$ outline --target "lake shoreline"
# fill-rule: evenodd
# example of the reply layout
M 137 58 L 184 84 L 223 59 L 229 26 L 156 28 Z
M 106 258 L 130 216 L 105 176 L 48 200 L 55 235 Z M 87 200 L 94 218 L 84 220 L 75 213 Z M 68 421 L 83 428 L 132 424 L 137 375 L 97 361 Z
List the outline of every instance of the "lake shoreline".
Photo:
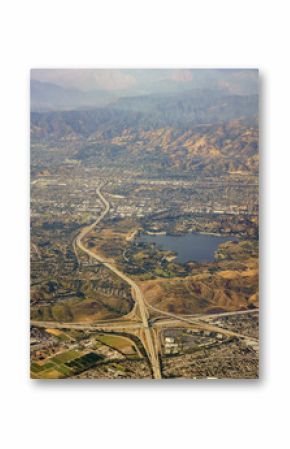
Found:
M 201 263 L 207 263 L 216 261 L 215 254 L 219 245 L 228 241 L 238 241 L 237 236 L 226 236 L 210 233 L 206 233 L 190 232 L 192 233 L 187 233 L 175 235 L 167 234 L 142 234 L 136 238 L 136 242 L 147 243 L 153 243 L 162 250 L 169 251 L 176 255 L 175 260 L 180 263 L 196 262 Z

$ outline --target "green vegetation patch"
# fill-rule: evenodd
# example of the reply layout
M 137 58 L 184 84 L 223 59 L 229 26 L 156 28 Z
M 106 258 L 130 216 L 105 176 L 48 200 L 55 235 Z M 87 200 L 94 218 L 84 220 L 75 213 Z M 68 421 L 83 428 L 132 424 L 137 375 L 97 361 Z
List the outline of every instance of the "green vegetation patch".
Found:
M 76 358 L 80 356 L 80 354 L 78 351 L 72 350 L 68 350 L 70 351 L 66 351 L 53 357 L 51 360 L 56 363 L 59 364 L 65 363 Z
M 41 372 L 43 370 L 43 366 L 42 366 L 35 362 L 34 362 L 32 363 L 31 364 L 31 371 L 35 373 Z
M 61 373 L 64 377 L 67 377 L 71 375 L 72 371 L 71 369 L 64 365 L 58 365 L 57 367 L 57 371 Z
M 97 362 L 102 360 L 103 358 L 104 357 L 95 353 L 91 352 L 84 355 L 80 357 L 65 363 L 65 365 L 74 370 L 74 372 L 78 372 L 83 371 L 94 366 Z

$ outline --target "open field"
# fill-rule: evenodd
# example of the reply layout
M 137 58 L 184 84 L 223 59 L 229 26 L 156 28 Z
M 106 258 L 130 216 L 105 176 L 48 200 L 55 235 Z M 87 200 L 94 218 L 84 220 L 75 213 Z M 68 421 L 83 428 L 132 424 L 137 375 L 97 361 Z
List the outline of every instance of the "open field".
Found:
M 102 335 L 97 335 L 97 340 L 107 345 L 116 349 L 125 355 L 140 355 L 138 348 L 136 346 L 133 341 L 126 337 L 118 336 L 110 334 L 106 334 Z
M 97 361 L 102 360 L 100 356 L 94 353 L 89 353 L 69 350 L 47 359 L 45 362 L 33 362 L 31 366 L 32 378 L 45 378 L 50 379 L 61 378 L 69 376 L 87 369 L 94 365 Z

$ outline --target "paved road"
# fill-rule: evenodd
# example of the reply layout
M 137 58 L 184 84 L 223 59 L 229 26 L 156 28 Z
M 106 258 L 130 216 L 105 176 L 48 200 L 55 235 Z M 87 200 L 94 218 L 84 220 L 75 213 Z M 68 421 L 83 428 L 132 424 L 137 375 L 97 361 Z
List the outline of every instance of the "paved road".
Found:
M 206 331 L 219 333 L 229 337 L 236 337 L 241 339 L 245 339 L 257 341 L 257 338 L 247 336 L 224 328 L 219 327 L 213 324 L 209 324 L 206 320 L 205 322 L 205 316 L 201 316 L 197 318 L 192 318 L 184 316 L 178 315 L 168 312 L 163 311 L 146 303 L 148 307 L 154 311 L 166 316 L 170 317 L 177 321 L 192 324 L 197 325 L 199 329 L 208 330 Z M 226 316 L 228 314 L 219 314 L 222 316 Z M 207 319 L 209 316 L 206 317 Z
M 134 321 L 127 319 L 114 319 L 110 321 L 106 320 L 102 320 L 91 323 L 82 322 L 84 323 L 45 321 L 31 320 L 31 325 L 33 326 L 47 328 L 72 329 L 94 330 L 107 328 L 111 330 L 118 329 L 143 329 L 143 323 Z M 200 318 L 203 324 L 204 320 L 212 318 L 217 318 L 219 317 L 259 313 L 259 310 L 250 310 L 248 311 L 224 312 L 219 314 L 203 315 L 198 315 L 178 316 L 177 320 L 172 317 L 160 317 L 150 320 L 151 327 L 157 328 L 169 326 L 171 327 L 180 324 L 180 318 L 186 318 L 191 321 L 186 323 L 198 326 Z M 195 322 L 189 319 L 195 317 Z
M 130 285 L 132 290 L 132 295 L 139 307 L 140 314 L 143 325 L 146 342 L 147 343 L 146 348 L 151 362 L 154 378 L 159 379 L 161 378 L 161 370 L 158 355 L 156 351 L 148 321 L 149 315 L 145 303 L 143 293 L 138 285 L 130 278 L 109 262 L 102 257 L 96 254 L 86 247 L 81 241 L 100 223 L 110 210 L 109 202 L 105 199 L 101 192 L 99 187 L 96 192 L 105 208 L 99 217 L 90 225 L 83 228 L 76 238 L 75 241 L 76 246 L 92 258 L 101 263 Z
M 112 331 L 119 330 L 138 331 L 143 329 L 143 323 L 139 322 L 140 323 L 134 323 L 130 321 L 125 321 L 122 323 L 112 322 L 106 321 L 108 322 L 86 323 L 63 322 L 49 321 L 43 321 L 31 320 L 30 325 L 36 327 L 56 329 L 71 329 L 86 330 L 99 331 L 104 330 Z
M 213 319 L 227 316 L 231 316 L 249 314 L 257 314 L 259 313 L 259 309 L 252 309 L 248 310 L 237 311 L 227 312 L 214 313 L 206 314 L 202 314 L 184 315 L 178 315 L 182 318 L 189 318 L 187 319 L 195 318 L 203 320 Z M 163 312 L 161 310 L 160 316 L 155 317 L 150 320 L 151 324 L 163 319 L 165 318 L 162 315 Z
M 166 328 L 178 327 L 182 324 L 187 327 L 192 327 L 199 330 L 214 330 L 215 332 L 224 334 L 227 336 L 236 336 L 243 339 L 257 341 L 257 338 L 251 336 L 238 334 L 229 330 L 216 326 L 212 327 L 209 329 L 204 321 L 205 319 L 236 315 L 237 316 L 247 314 L 258 313 L 258 310 L 251 310 L 247 311 L 228 312 L 210 315 L 194 315 L 195 318 L 194 322 L 188 315 L 187 319 L 183 316 L 176 318 L 166 316 L 160 317 L 156 320 L 150 320 L 151 327 L 157 331 Z M 144 326 L 142 322 L 134 322 L 128 319 L 120 320 L 111 320 L 113 321 L 102 320 L 92 323 L 83 323 L 40 321 L 32 320 L 30 325 L 37 327 L 45 328 L 68 329 L 73 329 L 97 331 L 110 331 L 112 332 L 119 331 L 131 333 L 138 335 L 139 331 L 143 330 Z
M 168 327 L 176 326 L 183 322 L 198 329 L 216 332 L 229 336 L 233 336 L 244 339 L 256 341 L 255 338 L 240 334 L 208 323 L 205 319 L 248 313 L 253 313 L 257 311 L 229 312 L 211 315 L 187 316 L 181 316 L 162 311 L 146 303 L 143 293 L 138 284 L 108 261 L 102 257 L 96 254 L 86 247 L 82 241 L 103 219 L 108 213 L 110 209 L 109 203 L 102 194 L 99 187 L 96 192 L 101 201 L 104 206 L 104 210 L 101 214 L 91 225 L 84 227 L 73 242 L 74 248 L 78 247 L 82 251 L 92 258 L 101 263 L 131 286 L 132 295 L 138 305 L 141 318 L 141 322 L 136 322 L 129 320 L 130 313 L 122 319 L 118 319 L 110 321 L 100 321 L 92 324 L 86 323 L 69 323 L 49 322 L 31 321 L 32 326 L 48 328 L 68 329 L 101 330 L 114 331 L 114 330 L 134 332 L 140 335 L 140 331 L 144 333 L 143 343 L 151 364 L 154 378 L 161 379 L 161 372 L 156 339 L 152 334 L 153 328 Z M 149 318 L 148 307 L 161 315 L 149 322 Z

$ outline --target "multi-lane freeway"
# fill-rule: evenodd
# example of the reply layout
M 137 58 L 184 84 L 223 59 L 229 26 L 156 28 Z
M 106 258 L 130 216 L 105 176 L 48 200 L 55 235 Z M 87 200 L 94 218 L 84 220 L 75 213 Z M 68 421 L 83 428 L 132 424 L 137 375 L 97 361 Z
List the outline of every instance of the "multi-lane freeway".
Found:
M 87 255 L 101 263 L 131 286 L 132 295 L 138 305 L 143 327 L 143 329 L 145 340 L 144 345 L 151 363 L 154 378 L 159 379 L 161 378 L 161 372 L 159 358 L 153 341 L 152 334 L 148 321 L 149 315 L 144 299 L 143 293 L 137 283 L 121 271 L 110 262 L 106 260 L 89 249 L 84 245 L 83 240 L 103 219 L 108 213 L 110 209 L 109 203 L 101 193 L 101 187 L 97 187 L 96 193 L 104 206 L 104 210 L 101 214 L 91 225 L 84 227 L 75 239 L 75 244 L 79 249 L 87 254 Z
M 108 260 L 92 251 L 85 245 L 84 240 L 104 218 L 110 210 L 110 205 L 101 192 L 101 187 L 97 187 L 96 192 L 104 208 L 100 216 L 90 225 L 83 228 L 74 240 L 73 245 L 78 259 L 76 248 L 87 254 L 91 258 L 102 264 L 114 273 L 120 278 L 130 285 L 133 299 L 135 300 L 135 307 L 130 313 L 122 318 L 109 321 L 101 321 L 89 324 L 87 323 L 69 323 L 32 321 L 31 324 L 38 327 L 64 329 L 75 329 L 96 331 L 121 332 L 125 332 L 136 335 L 140 338 L 147 354 L 151 366 L 153 377 L 158 380 L 162 377 L 159 357 L 157 336 L 160 329 L 175 326 L 192 327 L 200 330 L 204 330 L 221 333 L 227 337 L 235 337 L 255 342 L 257 339 L 214 325 L 208 322 L 209 315 L 180 316 L 171 313 L 159 310 L 146 302 L 142 290 L 136 282 L 117 268 L 112 260 Z M 256 311 L 252 311 L 232 312 L 228 312 L 219 314 L 211 315 L 211 318 L 249 313 L 253 313 Z M 149 310 L 159 313 L 156 318 L 150 319 Z M 135 313 L 137 308 L 140 314 Z
M 164 312 L 164 316 L 149 321 L 149 328 L 156 330 L 181 326 L 186 328 L 189 327 L 197 330 L 210 331 L 224 335 L 227 337 L 235 337 L 249 341 L 257 342 L 257 338 L 245 334 L 241 334 L 218 326 L 207 323 L 209 319 L 228 316 L 235 316 L 253 314 L 257 314 L 259 310 L 247 310 L 249 311 L 237 312 L 232 312 L 209 315 L 201 315 L 194 320 L 181 316 L 167 316 L 166 312 Z M 88 331 L 127 332 L 138 335 L 144 328 L 143 322 L 135 322 L 125 318 L 124 320 L 118 320 L 118 319 L 110 321 L 103 320 L 92 323 L 84 323 L 41 321 L 32 320 L 31 325 L 44 328 L 69 329 L 88 330 Z

